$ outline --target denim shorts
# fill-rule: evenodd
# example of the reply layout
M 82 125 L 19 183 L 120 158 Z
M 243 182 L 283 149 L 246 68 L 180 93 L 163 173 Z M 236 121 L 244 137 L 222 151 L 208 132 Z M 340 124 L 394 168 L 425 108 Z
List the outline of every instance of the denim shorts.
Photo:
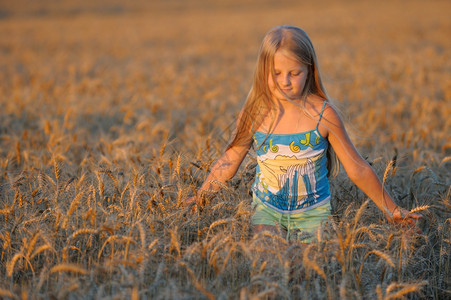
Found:
M 294 238 L 306 242 L 311 242 L 314 237 L 316 232 L 323 222 L 327 221 L 331 213 L 331 208 L 330 201 L 318 207 L 300 213 L 292 214 L 283 214 L 269 207 L 254 195 L 253 198 L 252 206 L 255 210 L 251 220 L 253 225 L 266 225 L 279 226 L 287 231 L 287 240 L 293 238 L 292 234 L 295 233 Z

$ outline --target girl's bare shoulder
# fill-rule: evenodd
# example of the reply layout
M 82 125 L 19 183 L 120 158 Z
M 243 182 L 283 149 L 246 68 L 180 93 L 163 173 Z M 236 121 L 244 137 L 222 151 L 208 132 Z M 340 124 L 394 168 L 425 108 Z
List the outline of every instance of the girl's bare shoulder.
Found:
M 332 103 L 328 101 L 325 106 L 322 118 L 323 121 L 329 125 L 342 126 L 342 120 L 339 111 L 336 106 Z
M 306 108 L 307 110 L 315 120 L 319 120 L 322 111 L 321 121 L 320 121 L 323 129 L 330 128 L 330 125 L 338 126 L 339 127 L 343 126 L 341 118 L 338 110 L 333 103 L 318 96 L 313 96 L 308 99 L 309 100 L 306 104 Z
M 323 105 L 326 100 L 316 95 L 311 95 L 306 99 L 305 106 L 307 113 L 314 117 L 319 117 L 322 111 Z

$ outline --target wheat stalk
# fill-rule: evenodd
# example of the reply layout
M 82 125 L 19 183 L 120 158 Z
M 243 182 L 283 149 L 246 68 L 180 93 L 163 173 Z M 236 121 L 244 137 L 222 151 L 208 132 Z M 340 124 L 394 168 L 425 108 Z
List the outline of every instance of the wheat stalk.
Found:
M 371 230 L 367 227 L 362 227 L 358 229 L 354 232 L 354 236 L 357 236 L 359 233 L 364 232 L 365 232 L 372 241 L 376 241 L 377 239 Z
M 227 264 L 230 259 L 230 258 L 235 250 L 236 246 L 236 244 L 232 244 L 230 248 L 229 250 L 228 248 L 228 252 L 226 257 L 223 262 L 222 269 L 221 267 L 220 273 L 222 273 L 224 272 L 226 267 L 227 267 Z
M 208 234 L 210 233 L 212 229 L 216 227 L 224 224 L 227 224 L 234 221 L 231 219 L 220 219 L 222 220 L 218 220 L 214 222 L 210 225 L 208 230 L 207 237 L 208 239 Z
M 0 209 L 0 214 L 7 215 L 11 213 L 13 209 L 11 208 L 3 208 L 5 209 Z
M 17 295 L 10 291 L 2 288 L 0 288 L 0 296 L 3 297 L 15 299 L 20 299 Z
M 370 254 L 374 254 L 382 258 L 393 268 L 395 267 L 395 266 L 391 257 L 387 254 L 378 250 L 374 249 L 374 250 L 369 251 L 365 256 L 363 260 L 364 261 Z
M 169 231 L 170 237 L 171 237 L 170 241 L 169 252 L 172 252 L 174 249 L 177 253 L 177 256 L 180 257 L 181 255 L 181 251 L 180 246 L 177 235 L 177 228 L 176 228 L 173 230 Z
M 383 186 L 385 184 L 387 177 L 388 179 L 388 174 L 390 170 L 393 166 L 395 161 L 391 160 L 390 161 L 387 165 L 386 169 L 385 169 L 382 182 L 383 182 Z
M 27 252 L 25 253 L 25 257 L 29 258 L 32 252 L 33 251 L 36 244 L 37 240 L 39 236 L 39 232 L 36 232 L 33 236 L 29 243 L 26 246 Z
M 268 287 L 263 291 L 254 296 L 251 297 L 250 300 L 266 299 L 270 299 L 275 298 L 273 297 L 277 295 L 277 291 L 276 287 Z M 273 284 L 274 286 L 274 283 Z
M 222 234 L 218 234 L 211 239 L 209 243 L 207 243 L 203 244 L 202 251 L 201 250 L 202 257 L 205 257 L 209 249 L 210 249 L 209 261 L 210 260 L 214 260 L 216 257 L 216 252 L 224 245 L 230 241 L 231 237 L 229 236 L 225 238 L 223 238 Z M 220 239 L 222 239 L 218 242 L 216 242 Z
M 77 207 L 79 205 L 80 201 L 84 194 L 83 190 L 82 192 L 81 192 L 77 195 L 71 203 L 71 204 L 64 220 L 62 226 L 63 230 L 67 228 L 67 222 L 68 222 L 70 217 Z
M 14 267 L 16 263 L 19 258 L 25 258 L 22 252 L 17 252 L 9 262 L 7 262 L 6 266 L 6 270 L 9 277 L 11 277 L 13 273 Z
M 21 142 L 17 141 L 16 146 L 16 160 L 18 165 L 22 164 L 21 163 L 21 150 L 20 143 Z
M 73 183 L 75 179 L 75 177 L 72 177 L 68 179 L 63 186 L 63 188 L 61 189 L 63 192 L 67 192 L 68 191 L 70 187 Z
M 177 176 L 180 176 L 181 162 L 181 155 L 179 154 L 177 158 L 175 172 L 176 175 L 177 173 Z
M 361 243 L 354 243 L 352 244 L 350 249 L 363 248 L 368 246 L 367 244 Z
M 251 149 L 234 180 L 220 187 L 227 189 L 200 214 L 192 214 L 182 206 L 187 193 L 203 182 L 214 154 L 220 155 L 226 134 L 236 121 L 230 122 L 247 90 L 243 65 L 247 70 L 251 47 L 233 47 L 248 42 L 255 33 L 248 24 L 275 8 L 267 6 L 257 10 L 242 9 L 243 22 L 229 22 L 226 12 L 211 6 L 208 14 L 175 11 L 167 5 L 138 4 L 149 16 L 122 14 L 113 40 L 108 32 L 117 21 L 115 16 L 91 15 L 88 9 L 72 22 L 52 18 L 52 29 L 45 17 L 27 22 L 13 16 L 31 10 L 12 1 L 8 6 L 9 17 L 0 23 L 0 32 L 14 28 L 13 39 L 2 46 L 4 69 L 0 94 L 0 264 L 5 268 L 0 277 L 0 298 L 151 298 L 288 299 L 292 298 L 323 299 L 328 297 L 394 299 L 446 297 L 450 244 L 448 212 L 451 208 L 447 184 L 451 145 L 447 130 L 449 110 L 442 100 L 451 98 L 442 62 L 448 50 L 444 34 L 449 17 L 442 0 L 426 6 L 415 2 L 409 8 L 409 14 L 417 16 L 424 29 L 436 28 L 429 41 L 430 47 L 405 47 L 414 37 L 408 29 L 394 44 L 407 55 L 368 50 L 387 47 L 373 42 L 356 55 L 341 55 L 325 61 L 326 66 L 349 66 L 346 84 L 334 84 L 335 97 L 348 99 L 347 111 L 356 127 L 365 129 L 370 139 L 360 139 L 361 148 L 377 154 L 396 147 L 404 158 L 387 170 L 380 153 L 371 165 L 379 164 L 385 187 L 390 183 L 394 194 L 415 212 L 429 214 L 421 248 L 407 237 L 356 206 L 343 214 L 340 205 L 366 201 L 348 183 L 336 185 L 338 218 L 342 223 L 333 223 L 334 230 L 318 230 L 308 256 L 326 276 L 330 294 L 326 295 L 325 279 L 310 266 L 302 266 L 303 249 L 287 250 L 300 241 L 286 242 L 281 234 L 249 236 L 251 201 L 247 189 L 254 175 L 255 149 Z M 384 10 L 396 12 L 405 8 L 398 2 L 384 2 L 383 6 L 351 3 L 340 15 L 346 20 L 357 10 L 364 13 L 363 25 Z M 50 268 L 60 263 L 75 263 L 89 274 L 60 271 L 48 275 Z M 291 10 L 277 10 L 280 16 L 292 20 L 301 7 L 308 16 L 311 8 L 293 3 Z M 365 271 L 384 269 L 376 281 L 379 271 L 360 281 L 358 270 L 363 262 Z M 410 205 L 425 195 L 435 198 L 431 207 Z M 371 249 L 388 255 L 396 266 L 394 272 L 386 260 L 374 253 L 362 260 Z M 355 44 L 366 35 L 364 29 L 345 35 Z M 365 70 L 369 64 L 349 63 L 364 61 L 370 51 L 378 68 Z M 388 18 L 381 25 L 389 40 L 394 41 L 390 31 L 394 21 Z M 415 291 L 416 275 L 428 280 L 428 286 Z M 104 50 L 113 52 L 112 65 L 97 55 Z M 96 255 L 105 241 L 116 234 L 128 237 L 106 242 L 99 260 Z M 199 42 L 181 57 L 174 54 L 185 51 L 186 40 Z M 165 26 L 164 12 L 175 13 L 172 26 Z M 412 54 L 430 59 L 414 63 L 403 58 Z M 176 234 L 180 256 L 171 246 L 171 231 Z M 96 21 L 93 30 L 83 31 L 87 19 Z M 362 114 L 361 107 L 366 105 L 365 94 L 373 106 Z M 306 269 L 311 280 L 296 279 Z M 130 49 L 136 53 L 137 61 L 128 62 Z M 56 9 L 67 10 L 68 0 L 63 0 Z M 137 23 L 143 29 L 126 36 Z M 125 39 L 131 47 L 124 47 L 115 41 Z M 313 20 L 305 19 L 305 26 L 315 28 Z M 403 14 L 396 23 L 411 22 Z M 396 81 L 393 89 L 382 76 Z M 162 41 L 149 47 L 141 41 Z M 222 274 L 221 269 L 231 248 L 231 253 Z M 422 86 L 421 93 L 415 93 L 413 86 Z M 99 172 L 103 187 L 97 181 L 95 172 Z M 331 67 L 333 77 L 341 68 Z M 329 9 L 324 17 L 334 17 Z M 89 51 L 94 43 L 98 51 Z M 184 68 L 188 59 L 192 67 Z M 194 20 L 184 28 L 187 19 Z M 30 265 L 38 275 L 31 274 Z
M 103 244 L 100 250 L 98 256 L 98 258 L 99 260 L 103 252 L 103 250 L 108 243 L 116 241 L 123 241 L 121 242 L 136 244 L 136 242 L 132 239 L 130 237 L 118 235 L 113 235 L 115 236 L 110 236 Z M 113 252 L 112 250 L 112 254 L 113 256 Z
M 59 264 L 51 268 L 49 271 L 50 274 L 55 273 L 64 272 L 68 272 L 85 275 L 89 272 L 80 266 L 75 264 L 63 263 L 64 264 Z
M 286 260 L 283 265 L 282 272 L 282 276 L 281 280 L 282 286 L 283 289 L 287 289 L 288 287 L 290 275 L 290 261 L 288 260 Z
M 138 268 L 137 264 L 125 259 L 126 260 L 114 259 L 105 263 L 105 265 L 110 266 L 108 267 L 122 265 L 132 267 L 133 269 L 137 269 Z
M 285 245 L 287 245 L 287 241 L 281 237 L 277 234 L 272 233 L 267 231 L 264 231 L 260 232 L 255 235 L 254 236 L 251 243 L 251 246 L 254 246 L 257 241 L 264 237 L 268 237 L 281 243 Z
M 361 278 L 362 273 L 364 264 L 364 262 L 369 255 L 374 254 L 382 258 L 393 268 L 395 268 L 395 266 L 391 257 L 388 255 L 376 249 L 373 250 L 368 252 L 364 257 L 360 266 L 360 268 L 358 278 Z
M 420 290 L 420 289 L 429 282 L 425 281 L 422 281 L 422 282 L 410 284 L 391 284 L 387 287 L 386 292 L 387 295 L 384 298 L 384 300 L 397 299 L 399 299 L 405 295 L 409 293 L 415 292 Z M 402 289 L 396 292 L 392 293 L 390 292 L 394 289 L 398 287 L 402 287 Z
M 50 246 L 46 244 L 47 245 L 43 245 L 37 248 L 30 257 L 30 259 L 32 259 L 44 251 L 51 249 L 51 246 Z
M 391 233 L 388 238 L 387 241 L 387 245 L 386 243 L 385 249 L 389 249 L 391 243 L 394 237 L 394 235 L 395 234 Z
M 135 285 L 132 290 L 132 291 L 130 299 L 133 300 L 139 300 L 139 293 L 138 286 Z
M 70 241 L 72 240 L 79 235 L 84 234 L 92 234 L 98 232 L 98 230 L 94 229 L 87 228 L 83 228 L 76 231 L 70 236 L 68 240 Z
M 440 163 L 440 166 L 445 164 L 450 161 L 451 161 L 451 156 L 446 156 L 448 157 L 444 157 Z
M 303 257 L 303 263 L 306 268 L 311 269 L 312 269 L 326 281 L 326 285 L 327 283 L 327 279 L 326 275 L 322 269 L 321 269 L 315 261 L 310 260 L 310 259 L 308 256 L 310 249 L 315 245 L 311 244 L 304 250 Z
M 54 156 L 53 159 L 54 173 L 57 184 L 58 183 L 61 176 L 62 171 L 61 168 L 61 162 L 60 157 L 58 157 Z
M 419 167 L 415 170 L 414 171 L 412 174 L 413 175 L 427 168 L 425 167 L 427 166 L 421 166 Z
M 347 278 L 346 274 L 343 274 L 343 277 L 339 286 L 339 291 L 340 299 L 347 299 L 346 294 L 347 296 Z
M 137 226 L 140 234 L 141 244 L 143 251 L 146 247 L 146 235 L 143 225 L 142 226 L 141 222 L 137 222 Z
M 354 226 L 353 231 L 354 233 L 357 226 L 357 224 L 366 208 L 369 202 L 368 198 L 360 207 L 357 212 L 354 218 Z
M 197 290 L 198 290 L 206 297 L 211 300 L 216 299 L 216 297 L 210 292 L 203 287 L 198 281 L 195 274 L 192 269 L 187 266 L 185 262 L 179 261 L 178 264 L 179 265 L 185 268 L 185 269 L 188 273 L 190 277 L 191 281 Z
M 383 294 L 382 289 L 380 284 L 378 284 L 376 288 L 377 300 L 383 300 Z
M 4 235 L 0 233 L 0 238 L 4 241 L 3 245 L 3 249 L 7 250 L 8 249 L 11 247 L 11 237 L 9 232 L 7 230 Z

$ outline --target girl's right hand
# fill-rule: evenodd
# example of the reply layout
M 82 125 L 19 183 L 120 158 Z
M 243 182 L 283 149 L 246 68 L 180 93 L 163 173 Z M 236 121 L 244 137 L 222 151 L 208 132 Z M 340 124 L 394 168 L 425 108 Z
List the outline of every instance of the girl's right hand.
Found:
M 196 202 L 196 197 L 194 196 L 192 196 L 188 198 L 185 200 L 185 205 L 187 206 L 194 202 Z
M 191 212 L 194 212 L 196 210 L 197 204 L 196 206 L 197 198 L 196 196 L 192 196 L 190 197 L 186 199 L 185 198 L 184 205 L 185 207 L 189 207 L 192 206 L 191 208 Z
M 204 206 L 208 205 L 213 198 L 214 198 L 217 193 L 217 191 L 209 189 L 204 189 L 206 190 L 199 190 L 197 195 L 196 196 L 192 196 L 190 197 L 185 200 L 185 205 L 188 206 L 194 205 L 193 206 L 192 210 L 193 212 L 197 209 L 201 212 Z

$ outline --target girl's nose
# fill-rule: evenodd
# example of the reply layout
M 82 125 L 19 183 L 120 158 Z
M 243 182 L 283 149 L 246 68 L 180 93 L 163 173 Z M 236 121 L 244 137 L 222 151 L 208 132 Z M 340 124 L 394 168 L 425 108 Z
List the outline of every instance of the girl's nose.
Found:
M 290 79 L 288 74 L 281 77 L 281 85 L 284 86 L 289 86 L 290 84 Z

